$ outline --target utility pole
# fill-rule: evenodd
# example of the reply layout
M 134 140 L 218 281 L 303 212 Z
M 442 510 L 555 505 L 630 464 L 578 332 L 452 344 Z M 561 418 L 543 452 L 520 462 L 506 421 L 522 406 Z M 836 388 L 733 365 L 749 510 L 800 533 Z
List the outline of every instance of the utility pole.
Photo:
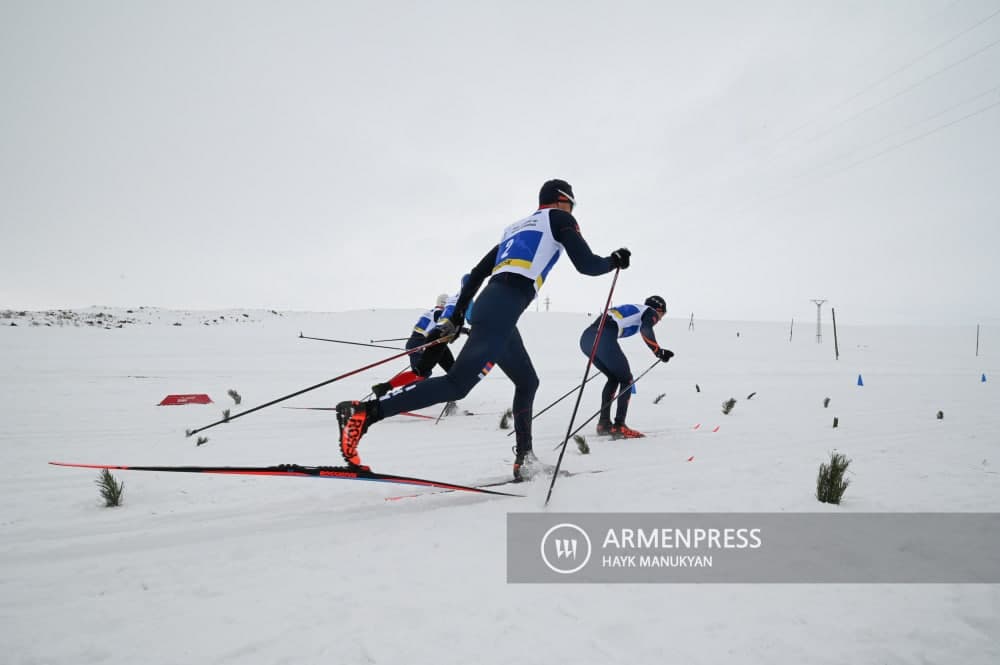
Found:
M 817 305 L 817 322 L 816 339 L 817 343 L 822 343 L 821 318 L 821 308 L 822 304 L 826 302 L 826 299 L 814 299 L 811 301 Z

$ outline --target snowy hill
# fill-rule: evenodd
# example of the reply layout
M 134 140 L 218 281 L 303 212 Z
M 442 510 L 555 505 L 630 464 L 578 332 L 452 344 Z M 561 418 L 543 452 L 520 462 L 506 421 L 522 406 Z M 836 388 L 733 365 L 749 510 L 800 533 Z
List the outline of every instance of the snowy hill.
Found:
M 14 327 L 27 325 L 35 327 L 70 326 L 78 327 L 85 326 L 109 329 L 135 325 L 216 325 L 228 323 L 258 323 L 284 314 L 274 310 L 243 310 L 233 309 L 221 311 L 178 311 L 152 307 L 121 308 L 93 306 L 85 309 L 62 309 L 33 311 L 23 310 L 0 310 L 0 324 Z
M 325 407 L 363 394 L 407 364 L 402 358 L 206 431 L 209 441 L 200 447 L 183 432 L 218 420 L 224 408 L 236 413 L 392 355 L 393 351 L 302 339 L 300 335 L 359 341 L 406 336 L 418 310 L 330 313 L 89 308 L 75 311 L 3 312 L 0 321 L 1 386 L 0 647 L 8 663 L 545 663 L 672 662 L 695 663 L 994 663 L 1000 660 L 1000 591 L 995 585 L 913 584 L 518 585 L 506 583 L 506 517 L 508 512 L 895 512 L 995 512 L 1000 500 L 999 362 L 987 336 L 977 357 L 968 328 L 843 327 L 838 333 L 840 360 L 834 358 L 832 330 L 817 345 L 813 326 L 799 326 L 790 342 L 788 324 L 688 321 L 668 317 L 655 332 L 677 357 L 649 372 L 632 401 L 628 423 L 649 435 L 640 441 L 610 442 L 585 429 L 592 454 L 566 453 L 565 468 L 603 472 L 559 480 L 549 508 L 543 508 L 545 483 L 521 485 L 525 499 L 439 494 L 386 502 L 387 497 L 427 493 L 426 489 L 371 483 L 116 471 L 126 487 L 123 507 L 104 509 L 94 485 L 97 471 L 51 467 L 49 460 L 105 464 L 224 465 L 340 463 L 333 413 L 284 407 Z M 502 372 L 495 371 L 460 404 L 470 413 L 433 421 L 399 417 L 374 425 L 361 444 L 363 460 L 377 470 L 467 484 L 509 476 L 512 438 L 497 426 L 513 392 Z M 580 382 L 586 362 L 577 342 L 591 315 L 528 311 L 519 325 L 541 379 L 536 412 Z M 842 506 L 819 504 L 814 497 L 816 469 L 836 449 L 852 459 L 851 483 Z M 575 400 L 566 399 L 535 422 L 535 449 L 548 462 L 566 430 Z M 636 375 L 653 365 L 652 355 L 634 338 L 621 341 Z M 208 393 L 210 405 L 156 406 L 169 393 Z M 597 410 L 601 378 L 588 383 L 576 423 Z M 738 402 L 727 416 L 720 405 L 731 397 Z

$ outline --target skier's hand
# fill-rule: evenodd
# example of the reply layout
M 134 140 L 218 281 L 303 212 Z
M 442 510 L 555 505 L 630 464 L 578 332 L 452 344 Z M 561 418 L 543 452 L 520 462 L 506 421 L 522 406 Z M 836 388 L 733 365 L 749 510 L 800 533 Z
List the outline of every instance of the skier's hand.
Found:
M 450 337 L 449 343 L 455 342 L 463 328 L 464 320 L 464 316 L 454 316 L 453 319 L 440 319 L 432 333 L 437 333 L 436 339 L 442 337 Z
M 673 351 L 663 348 L 659 348 L 655 353 L 656 357 L 660 360 L 665 363 L 669 361 L 674 355 Z
M 615 268 L 624 269 L 628 268 L 630 264 L 630 258 L 631 252 L 626 248 L 621 248 L 611 253 L 610 259 Z
M 437 339 L 443 337 L 451 337 L 457 334 L 457 329 L 454 323 L 448 319 L 442 319 L 437 324 L 437 325 L 431 334 Z

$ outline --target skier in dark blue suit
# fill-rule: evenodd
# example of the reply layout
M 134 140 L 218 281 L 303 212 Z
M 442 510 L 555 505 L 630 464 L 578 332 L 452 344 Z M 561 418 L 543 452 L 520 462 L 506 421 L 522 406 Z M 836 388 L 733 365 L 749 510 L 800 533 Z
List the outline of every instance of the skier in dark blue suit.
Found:
M 540 382 L 516 326 L 519 316 L 529 306 L 564 249 L 578 272 L 594 276 L 629 267 L 630 251 L 622 247 L 607 257 L 595 256 L 582 236 L 572 212 L 576 202 L 571 186 L 563 180 L 551 180 L 544 183 L 539 193 L 539 208 L 532 214 L 506 228 L 499 243 L 490 249 L 470 272 L 450 319 L 442 317 L 428 339 L 435 335 L 454 336 L 464 323 L 467 305 L 489 277 L 488 282 L 476 302 L 475 323 L 453 366 L 445 376 L 430 378 L 376 400 L 340 402 L 337 406 L 341 452 L 348 465 L 362 466 L 357 448 L 361 438 L 371 424 L 400 413 L 462 398 L 497 364 L 515 384 L 513 406 L 516 446 L 513 472 L 515 480 L 520 480 L 531 472 L 529 467 L 536 459 L 532 451 L 531 422 L 534 395 Z
M 628 304 L 609 308 L 594 357 L 594 366 L 608 378 L 602 393 L 601 411 L 597 426 L 597 435 L 609 434 L 615 439 L 644 437 L 642 433 L 628 427 L 625 423 L 629 402 L 632 392 L 629 388 L 633 380 L 628 361 L 617 340 L 638 333 L 649 349 L 663 362 L 667 362 L 674 355 L 672 351 L 660 347 L 653 332 L 653 327 L 666 315 L 666 304 L 661 296 L 649 296 L 643 305 Z M 579 348 L 589 357 L 593 350 L 601 320 L 597 318 L 581 335 Z M 618 390 L 616 416 L 613 424 L 610 417 L 611 401 Z

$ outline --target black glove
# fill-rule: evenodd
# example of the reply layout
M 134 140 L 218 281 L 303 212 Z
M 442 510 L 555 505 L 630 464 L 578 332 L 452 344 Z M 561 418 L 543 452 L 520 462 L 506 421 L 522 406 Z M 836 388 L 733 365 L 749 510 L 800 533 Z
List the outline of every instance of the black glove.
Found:
M 437 333 L 435 338 L 456 336 L 457 332 L 457 328 L 454 323 L 447 319 L 439 321 L 432 334 Z
M 460 328 L 460 334 L 464 334 L 467 336 L 471 334 L 471 330 L 468 326 L 464 326 Z
M 438 322 L 436 327 L 431 331 L 431 335 L 437 333 L 434 339 L 442 337 L 451 337 L 450 343 L 455 341 L 458 337 L 463 327 L 464 321 L 464 316 L 453 316 L 452 319 L 443 319 Z M 427 340 L 431 341 L 429 335 Z
M 660 360 L 665 363 L 669 361 L 675 354 L 671 351 L 664 348 L 660 348 L 655 352 L 655 356 Z
M 615 268 L 624 269 L 628 268 L 630 264 L 630 258 L 631 252 L 626 248 L 621 248 L 611 253 L 610 258 Z

